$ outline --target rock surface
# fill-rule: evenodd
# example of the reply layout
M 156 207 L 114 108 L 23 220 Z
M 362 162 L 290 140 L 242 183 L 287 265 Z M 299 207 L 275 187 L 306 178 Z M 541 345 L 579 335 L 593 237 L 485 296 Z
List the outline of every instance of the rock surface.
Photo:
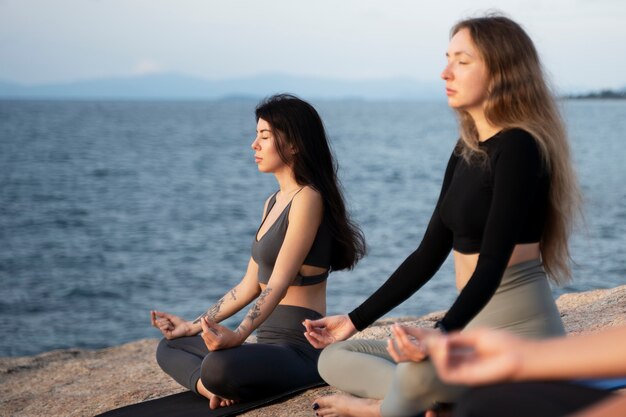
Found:
M 160 370 L 154 359 L 157 339 L 145 339 L 123 345 L 100 350 L 88 350 L 70 349 L 54 351 L 28 357 L 0 357 L 0 416 L 92 416 L 114 408 L 179 392 L 184 390 Z M 611 289 L 563 295 L 557 300 L 567 331 L 573 333 L 626 324 L 626 285 Z M 286 416 L 296 417 L 312 415 L 310 405 L 314 398 L 336 391 L 330 386 L 311 390 L 285 401 L 243 414 L 247 417 Z M 440 311 L 418 318 L 387 319 L 379 321 L 357 336 L 362 338 L 383 340 L 388 337 L 390 324 L 399 321 L 411 325 L 430 327 L 443 315 Z

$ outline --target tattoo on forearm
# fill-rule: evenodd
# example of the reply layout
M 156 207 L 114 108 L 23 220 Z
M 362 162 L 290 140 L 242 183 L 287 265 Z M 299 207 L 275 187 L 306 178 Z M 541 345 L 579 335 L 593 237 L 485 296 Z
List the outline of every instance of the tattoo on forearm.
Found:
M 250 310 L 247 316 L 251 323 L 261 315 L 261 306 L 265 303 L 265 299 L 272 290 L 272 288 L 268 287 L 262 291 L 257 300 L 255 304 Z
M 194 324 L 195 324 L 199 323 L 201 319 L 205 317 L 209 317 L 211 320 L 215 320 L 215 319 L 219 313 L 224 300 L 222 297 L 219 301 L 208 310 L 196 319 L 193 323 Z
M 235 288 L 234 288 L 232 289 L 231 289 L 229 293 L 231 297 L 232 300 L 236 300 L 237 299 L 236 296 L 236 292 L 237 292 Z
M 246 333 L 248 328 L 247 327 L 246 325 L 240 324 L 236 330 L 234 331 L 239 334 Z

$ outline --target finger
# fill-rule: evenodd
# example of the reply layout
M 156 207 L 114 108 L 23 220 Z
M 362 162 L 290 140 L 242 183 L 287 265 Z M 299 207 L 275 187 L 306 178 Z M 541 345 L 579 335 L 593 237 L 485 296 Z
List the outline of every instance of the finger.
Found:
M 156 315 L 161 317 L 163 318 L 170 319 L 174 316 L 173 315 L 165 312 L 155 311 Z
M 402 353 L 398 351 L 397 347 L 394 342 L 393 339 L 388 339 L 387 344 L 387 350 L 394 361 L 398 363 L 405 361 L 405 359 L 402 354 Z
M 169 322 L 171 321 L 165 318 L 156 318 L 155 322 L 158 324 L 165 322 Z
M 200 320 L 200 324 L 202 329 L 202 337 L 205 338 L 209 338 L 209 340 L 212 340 L 209 335 L 209 334 L 213 335 L 213 334 L 210 330 L 210 329 L 208 325 L 203 318 L 203 319 Z
M 326 347 L 326 346 L 331 343 L 326 343 L 325 340 L 316 333 L 312 332 L 305 332 L 304 335 L 311 345 L 316 348 L 319 349 Z
M 307 319 L 302 322 L 302 323 L 304 327 L 305 327 L 307 332 L 318 332 L 325 331 L 325 327 L 323 326 L 317 326 L 313 325 L 313 321 Z
M 402 328 L 403 332 L 420 340 L 424 340 L 430 337 L 441 332 L 436 331 L 431 330 L 433 329 L 426 329 L 418 327 L 408 326 L 399 326 Z
M 174 328 L 174 327 L 167 323 L 162 323 L 164 324 L 159 324 L 158 328 L 163 331 L 167 331 L 175 329 Z
M 307 319 L 305 319 L 302 323 L 306 330 L 306 332 L 309 332 L 313 331 L 313 327 L 311 324 L 311 320 Z
M 217 344 L 222 337 L 224 335 L 218 331 L 215 327 L 223 328 L 219 326 L 214 323 L 211 323 L 208 319 L 204 318 L 201 321 L 201 325 L 203 324 L 202 328 L 203 330 L 203 335 L 209 340 Z
M 313 336 L 309 335 L 309 332 L 303 332 L 304 336 L 311 345 L 316 348 L 319 349 L 318 342 Z
M 220 337 L 223 335 L 224 331 L 224 327 L 212 321 L 206 317 L 204 317 L 201 321 L 205 323 L 207 330 L 215 336 Z
M 309 335 L 319 341 L 324 341 L 324 340 L 329 338 L 328 333 L 319 329 L 313 329 L 313 330 L 306 333 L 309 334 Z
M 399 358 L 397 353 L 395 350 L 392 342 L 391 339 L 388 339 L 386 348 L 388 352 L 392 358 L 395 362 L 399 362 Z
M 162 322 L 172 323 L 172 321 L 166 318 L 157 318 L 156 321 L 158 323 L 164 323 Z
M 404 326 L 400 326 L 401 329 L 402 339 L 404 343 L 410 343 L 412 349 L 423 358 L 429 354 L 428 340 L 435 339 L 442 337 L 446 337 L 442 333 L 428 329 Z
M 397 349 L 405 354 L 413 350 L 413 347 L 411 342 L 409 339 L 408 335 L 404 332 L 403 328 L 397 325 L 392 326 L 392 330 L 394 337 L 394 344 Z
M 325 317 L 315 320 L 311 320 L 307 319 L 305 321 L 311 328 L 320 327 L 326 327 L 327 323 L 327 318 Z

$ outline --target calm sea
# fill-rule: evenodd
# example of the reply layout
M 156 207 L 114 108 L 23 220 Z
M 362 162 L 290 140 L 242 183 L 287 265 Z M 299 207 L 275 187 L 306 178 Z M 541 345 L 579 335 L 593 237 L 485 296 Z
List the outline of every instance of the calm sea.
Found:
M 160 334 L 149 325 L 149 310 L 155 308 L 192 318 L 204 311 L 243 276 L 265 198 L 277 188 L 273 176 L 258 173 L 249 147 L 255 133 L 254 101 L 229 100 L 208 102 L 124 102 L 0 101 L 0 335 L 0 356 L 25 355 L 65 347 L 99 348 Z M 361 224 L 369 244 L 369 255 L 351 272 L 333 273 L 328 284 L 328 313 L 349 312 L 377 288 L 420 241 L 438 193 L 445 164 L 456 139 L 455 118 L 444 103 L 323 101 L 314 103 L 324 119 L 340 166 L 340 174 L 353 217 Z M 572 240 L 575 279 L 569 286 L 553 290 L 555 294 L 626 284 L 626 169 L 623 135 L 626 130 L 626 101 L 573 101 L 562 103 L 571 137 L 575 163 L 584 194 L 586 222 Z M 436 277 L 408 301 L 388 314 L 394 316 L 417 315 L 447 308 L 456 296 L 450 258 Z M 226 322 L 234 325 L 242 314 Z

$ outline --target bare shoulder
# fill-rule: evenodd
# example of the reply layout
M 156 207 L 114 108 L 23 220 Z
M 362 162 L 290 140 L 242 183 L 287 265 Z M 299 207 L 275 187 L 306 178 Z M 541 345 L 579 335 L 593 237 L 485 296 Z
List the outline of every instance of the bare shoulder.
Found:
M 293 202 L 299 205 L 310 205 L 314 207 L 317 206 L 323 206 L 323 199 L 321 193 L 317 190 L 310 186 L 304 186 L 300 192 L 294 197 Z
M 292 214 L 297 215 L 302 215 L 314 217 L 321 217 L 323 210 L 324 204 L 322 196 L 320 192 L 310 186 L 305 186 L 293 199 L 290 214 L 290 218 Z

